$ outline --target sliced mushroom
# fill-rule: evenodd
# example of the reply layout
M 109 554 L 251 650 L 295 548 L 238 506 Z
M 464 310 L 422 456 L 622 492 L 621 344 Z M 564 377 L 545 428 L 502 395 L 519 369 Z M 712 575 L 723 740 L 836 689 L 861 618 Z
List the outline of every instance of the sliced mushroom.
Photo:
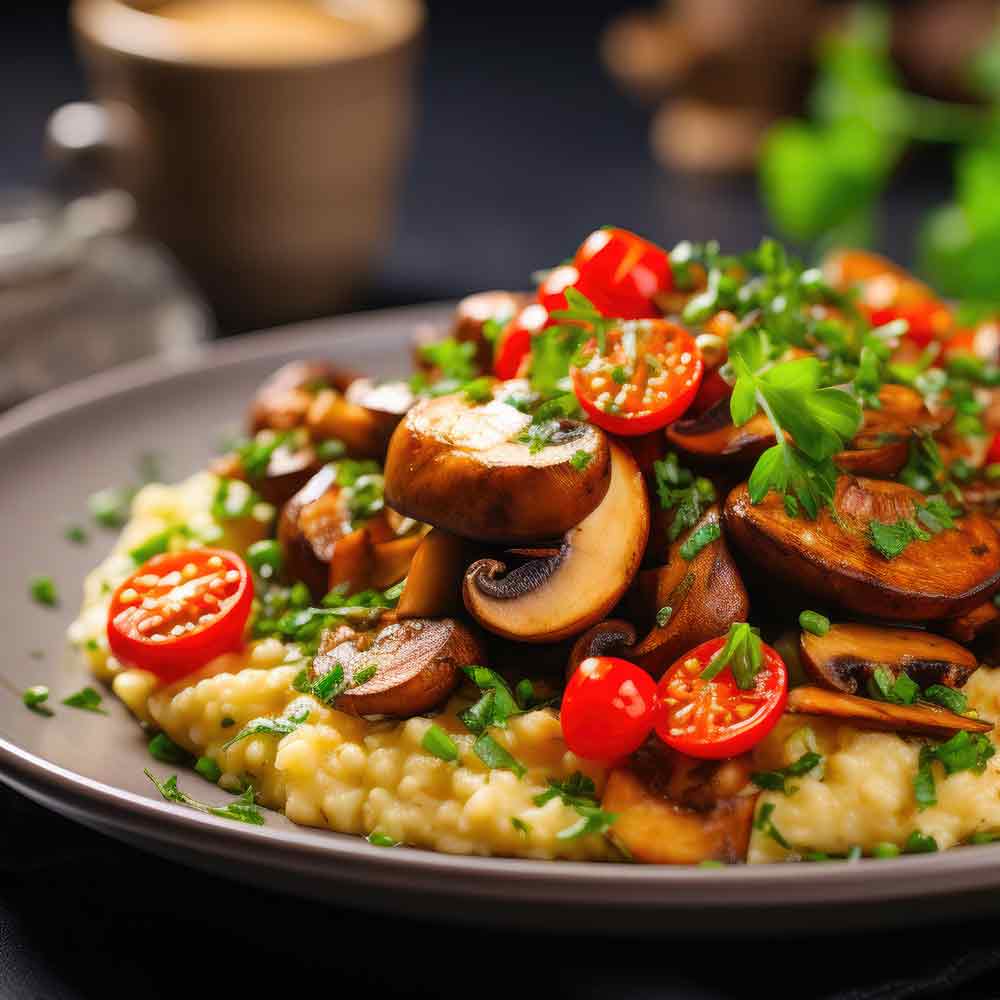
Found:
M 922 689 L 935 683 L 957 688 L 962 687 L 978 666 L 976 657 L 965 648 L 941 636 L 919 630 L 855 624 L 834 624 L 823 637 L 803 630 L 800 639 L 800 660 L 816 683 L 828 688 L 852 694 L 864 692 L 877 666 L 887 667 L 895 675 L 904 673 Z
M 423 535 L 418 531 L 406 535 L 373 544 L 373 560 L 369 585 L 379 590 L 383 590 L 397 583 L 407 576 L 413 560 L 423 540 Z
M 941 708 L 925 704 L 913 705 L 902 705 L 874 700 L 814 686 L 793 688 L 789 695 L 786 711 L 799 714 L 836 718 L 862 728 L 923 735 L 945 739 L 958 732 L 984 733 L 993 730 L 993 723 L 956 714 Z
M 325 636 L 311 669 L 312 679 L 318 679 L 340 665 L 347 688 L 333 703 L 337 709 L 357 715 L 382 715 L 409 717 L 431 709 L 445 699 L 460 681 L 462 667 L 484 663 L 484 648 L 470 630 L 453 619 L 410 619 L 387 624 L 374 634 L 364 633 L 347 636 L 341 629 Z M 371 676 L 355 686 L 355 679 L 363 671 Z
M 637 862 L 659 864 L 697 864 L 706 860 L 736 863 L 746 860 L 757 794 L 739 794 L 749 785 L 750 767 L 747 756 L 724 761 L 698 761 L 659 745 L 650 744 L 635 755 L 628 766 L 612 769 L 605 787 L 600 808 L 617 816 L 609 835 Z
M 681 550 L 693 533 L 720 525 L 720 509 L 713 504 L 696 525 L 672 543 L 667 564 L 657 569 L 640 571 L 623 605 L 634 619 L 650 626 L 648 634 L 637 644 L 634 639 L 620 647 L 618 654 L 606 654 L 596 651 L 596 647 L 609 644 L 614 629 L 598 625 L 586 633 L 577 644 L 591 636 L 595 651 L 581 655 L 621 655 L 642 667 L 654 677 L 658 677 L 680 656 L 700 643 L 725 634 L 733 622 L 746 620 L 749 613 L 749 598 L 739 572 L 721 535 L 701 548 L 689 562 L 682 557 Z M 656 624 L 657 611 L 670 607 L 669 617 L 664 625 Z
M 486 371 L 493 370 L 493 344 L 483 331 L 488 320 L 503 323 L 512 318 L 533 300 L 529 294 L 506 291 L 490 290 L 467 296 L 458 303 L 453 322 L 452 335 L 456 340 L 474 343 L 476 347 L 476 361 L 479 368 Z
M 308 411 L 319 391 L 331 389 L 344 390 L 354 377 L 319 359 L 292 362 L 283 366 L 271 375 L 257 390 L 249 415 L 249 422 L 252 434 L 267 428 L 275 430 L 289 430 L 303 425 Z
M 508 638 L 530 642 L 551 642 L 577 634 L 603 618 L 622 596 L 637 571 L 645 545 L 649 520 L 648 500 L 642 475 L 628 452 L 617 444 L 611 444 L 611 483 L 599 507 L 566 533 L 556 555 L 533 559 L 511 570 L 499 560 L 483 559 L 472 564 L 466 574 L 463 589 L 464 602 L 471 615 L 489 631 Z
M 462 607 L 461 591 L 464 572 L 469 562 L 468 541 L 435 527 L 423 537 L 413 557 L 396 610 L 399 618 L 438 617 L 458 612 Z
M 896 557 L 888 561 L 870 546 L 869 527 L 874 520 L 887 524 L 913 519 L 924 495 L 899 483 L 842 476 L 838 479 L 833 504 L 836 513 L 825 507 L 814 521 L 788 516 L 781 497 L 771 492 L 759 505 L 751 504 L 746 484 L 730 492 L 723 516 L 728 537 L 768 574 L 860 615 L 898 621 L 924 621 L 956 616 L 989 598 L 1000 586 L 1000 536 L 983 514 L 971 513 L 956 519 L 954 528 L 940 532 L 926 541 L 913 541 Z
M 863 415 L 863 424 L 851 442 L 849 448 L 837 454 L 833 460 L 842 471 L 858 475 L 877 477 L 895 476 L 906 463 L 911 440 L 917 433 L 935 433 L 951 419 L 952 412 L 944 409 L 933 415 L 919 393 L 902 385 L 886 384 L 879 391 L 880 408 L 865 408 Z
M 406 383 L 396 382 L 377 385 L 366 379 L 355 380 L 343 393 L 333 389 L 323 389 L 314 396 L 306 414 L 305 423 L 316 440 L 336 439 L 342 441 L 352 456 L 382 458 L 395 428 L 415 399 Z
M 688 455 L 710 462 L 730 464 L 749 464 L 776 442 L 772 425 L 764 414 L 758 413 L 745 424 L 738 427 L 733 424 L 730 413 L 730 400 L 720 399 L 699 416 L 677 421 L 667 428 L 666 435 L 670 442 Z
M 567 680 L 573 675 L 583 660 L 592 657 L 608 656 L 625 658 L 637 639 L 636 629 L 632 624 L 622 619 L 609 619 L 590 628 L 578 637 L 571 648 L 566 671 Z
M 942 623 L 942 631 L 958 642 L 969 643 L 984 633 L 991 632 L 1000 626 L 1000 609 L 990 600 L 973 608 L 962 615 Z
M 520 439 L 532 418 L 499 399 L 477 406 L 460 393 L 421 401 L 412 408 L 392 436 L 385 467 L 385 494 L 388 505 L 410 516 L 462 536 L 485 541 L 515 544 L 560 536 L 590 514 L 604 498 L 610 478 L 608 445 L 606 435 L 593 425 L 563 420 L 549 443 L 534 452 Z M 578 456 L 582 453 L 589 457 L 584 467 Z

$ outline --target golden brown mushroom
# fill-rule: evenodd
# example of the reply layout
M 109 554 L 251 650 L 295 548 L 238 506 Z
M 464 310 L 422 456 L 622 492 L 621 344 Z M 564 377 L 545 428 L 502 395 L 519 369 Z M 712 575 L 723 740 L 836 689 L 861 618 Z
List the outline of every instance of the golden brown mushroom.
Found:
M 697 864 L 704 861 L 736 863 L 746 860 L 757 794 L 749 783 L 751 769 L 748 756 L 724 761 L 699 761 L 652 742 L 635 754 L 627 766 L 615 768 L 608 777 L 600 808 L 617 816 L 608 833 L 612 840 L 624 848 L 635 861 L 656 864 Z
M 270 455 L 266 469 L 261 475 L 250 476 L 237 453 L 233 452 L 219 457 L 212 463 L 211 471 L 220 477 L 248 482 L 265 501 L 280 508 L 318 472 L 322 465 L 311 445 L 305 444 L 298 446 L 289 442 L 281 442 Z
M 382 459 L 393 431 L 415 399 L 406 382 L 394 382 L 377 385 L 366 379 L 357 379 L 343 392 L 330 388 L 322 389 L 313 397 L 304 421 L 315 440 L 335 439 L 343 442 L 349 454 L 356 456 Z
M 311 669 L 312 680 L 318 680 L 339 665 L 346 688 L 333 702 L 337 709 L 357 715 L 383 715 L 409 717 L 431 709 L 445 699 L 460 681 L 462 667 L 484 664 L 485 652 L 477 637 L 467 628 L 453 619 L 410 619 L 386 624 L 376 632 L 348 634 L 342 627 L 325 635 Z
M 814 681 L 822 686 L 851 694 L 863 693 L 876 668 L 886 666 L 895 675 L 904 673 L 922 689 L 935 683 L 957 688 L 962 687 L 978 666 L 976 657 L 962 646 L 944 637 L 920 630 L 848 623 L 832 625 L 827 633 L 821 636 L 803 630 L 800 639 L 800 660 Z
M 796 687 L 789 693 L 787 712 L 838 719 L 860 728 L 916 734 L 945 739 L 960 731 L 975 733 L 986 733 L 993 729 L 993 723 L 956 714 L 942 708 L 925 704 L 903 705 L 880 701 L 813 686 Z
M 474 343 L 476 347 L 475 359 L 479 368 L 485 371 L 491 371 L 493 366 L 493 342 L 485 335 L 484 328 L 488 321 L 506 323 L 532 301 L 532 296 L 526 293 L 492 290 L 472 294 L 461 300 L 457 305 L 451 334 L 457 341 Z
M 322 360 L 307 360 L 288 363 L 272 374 L 257 390 L 249 415 L 251 434 L 266 429 L 285 431 L 304 425 L 308 411 L 318 393 L 323 390 L 343 391 L 355 377 Z
M 642 557 L 648 530 L 648 499 L 640 471 L 627 451 L 616 443 L 611 445 L 611 483 L 603 500 L 596 510 L 568 531 L 556 551 L 509 570 L 505 563 L 490 559 L 478 560 L 466 572 L 463 594 L 468 612 L 485 628 L 498 635 L 525 642 L 552 642 L 580 633 L 605 616 L 631 583 Z
M 433 528 L 420 542 L 411 562 L 405 584 L 396 609 L 399 618 L 439 617 L 456 613 L 462 609 L 461 589 L 464 572 L 470 560 L 468 541 L 438 528 Z
M 477 540 L 515 544 L 559 537 L 590 514 L 604 498 L 610 478 L 608 443 L 603 431 L 589 424 L 562 420 L 549 444 L 535 450 L 519 439 L 531 423 L 531 418 L 497 397 L 487 404 L 475 405 L 461 393 L 424 400 L 414 405 L 393 435 L 385 464 L 385 501 L 396 510 L 459 535 Z
M 742 552 L 773 577 L 858 614 L 891 620 L 919 622 L 956 616 L 989 598 L 1000 586 L 1000 536 L 985 516 L 974 512 L 956 519 L 954 529 L 943 530 L 926 541 L 913 541 L 896 557 L 888 561 L 870 545 L 869 527 L 874 520 L 888 525 L 914 518 L 924 495 L 899 483 L 842 476 L 838 479 L 833 504 L 835 514 L 825 507 L 814 521 L 789 516 L 780 497 L 772 492 L 759 505 L 752 504 L 745 484 L 733 490 L 726 501 L 724 519 L 727 535 Z

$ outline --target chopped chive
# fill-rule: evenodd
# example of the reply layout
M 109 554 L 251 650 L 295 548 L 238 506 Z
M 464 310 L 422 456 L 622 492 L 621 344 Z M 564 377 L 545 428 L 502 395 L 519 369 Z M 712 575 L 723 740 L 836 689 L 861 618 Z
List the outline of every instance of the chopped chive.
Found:
M 503 769 L 512 771 L 520 780 L 526 772 L 526 768 L 517 760 L 487 732 L 483 732 L 476 739 L 473 749 L 482 762 L 492 769 Z
M 872 857 L 878 859 L 885 859 L 897 857 L 901 854 L 901 850 L 896 844 L 889 842 L 879 842 L 872 848 Z
M 364 667 L 353 675 L 351 685 L 354 688 L 359 687 L 371 680 L 378 673 L 378 665 L 373 663 Z
M 824 636 L 829 632 L 831 625 L 830 620 L 822 614 L 809 610 L 803 610 L 799 616 L 799 623 L 801 628 L 810 633 L 820 637 Z
M 905 843 L 903 849 L 905 853 L 932 853 L 938 851 L 938 845 L 934 837 L 915 830 L 910 834 Z
M 50 576 L 40 576 L 32 579 L 30 583 L 30 595 L 35 602 L 46 607 L 54 607 L 58 605 L 59 601 L 58 595 L 54 581 Z
M 721 537 L 721 527 L 716 523 L 709 523 L 701 526 L 682 544 L 679 551 L 681 558 L 690 562 L 698 553 Z
M 526 837 L 530 835 L 531 831 L 531 828 L 529 824 L 517 817 L 512 817 L 511 822 L 513 828 Z
M 659 609 L 656 614 L 655 619 L 657 626 L 662 628 L 667 626 L 672 618 L 673 614 L 673 608 L 670 606 L 664 606 Z
M 50 693 L 48 687 L 41 685 L 33 685 L 24 691 L 22 697 L 23 702 L 26 707 L 40 715 L 51 716 L 54 714 L 51 709 L 44 705 L 48 698 Z
M 85 544 L 89 541 L 89 536 L 84 528 L 78 524 L 73 524 L 66 527 L 64 534 L 66 540 L 79 545 Z
M 381 847 L 393 847 L 400 846 L 400 843 L 389 836 L 377 831 L 373 831 L 367 838 L 368 842 L 374 846 Z
M 458 747 L 446 731 L 436 724 L 432 724 L 425 733 L 421 743 L 422 747 L 430 753 L 444 761 L 449 762 L 457 761 L 459 754 Z
M 275 539 L 264 539 L 251 544 L 246 551 L 246 558 L 249 565 L 262 579 L 267 580 L 275 578 L 280 574 L 282 567 L 282 552 L 280 544 Z

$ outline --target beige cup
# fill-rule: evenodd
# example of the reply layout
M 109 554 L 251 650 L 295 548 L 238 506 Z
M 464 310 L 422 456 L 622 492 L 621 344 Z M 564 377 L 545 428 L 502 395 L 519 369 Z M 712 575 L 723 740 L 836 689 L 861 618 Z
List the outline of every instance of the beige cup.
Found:
M 50 141 L 78 159 L 97 154 L 111 181 L 134 195 L 140 227 L 169 246 L 197 281 L 227 327 L 258 326 L 335 311 L 348 304 L 368 278 L 389 233 L 412 117 L 412 70 L 424 13 L 420 0 L 329 0 L 325 8 L 364 28 L 346 41 L 332 33 L 327 47 L 320 32 L 305 46 L 259 51 L 200 43 L 193 27 L 149 12 L 157 3 L 114 0 L 74 0 L 71 18 L 99 110 L 74 108 L 69 120 L 98 122 L 101 127 L 67 128 L 67 108 L 54 115 Z

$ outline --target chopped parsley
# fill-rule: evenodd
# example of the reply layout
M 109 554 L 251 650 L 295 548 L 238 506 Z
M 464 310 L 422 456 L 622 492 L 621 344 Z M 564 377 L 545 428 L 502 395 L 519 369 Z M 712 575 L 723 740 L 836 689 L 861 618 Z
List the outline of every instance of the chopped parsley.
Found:
M 195 799 L 178 788 L 176 774 L 161 782 L 146 768 L 144 772 L 165 800 L 185 805 L 206 814 L 254 825 L 264 825 L 264 818 L 255 803 L 255 793 L 252 786 L 248 786 L 235 802 L 221 808 L 211 806 Z
M 109 487 L 96 492 L 89 497 L 88 502 L 89 511 L 95 522 L 104 528 L 113 529 L 120 529 L 127 521 L 131 503 L 136 491 L 133 487 Z
M 518 779 L 522 778 L 526 772 L 526 768 L 517 760 L 487 732 L 482 732 L 477 738 L 473 746 L 474 752 L 486 766 L 492 769 L 503 769 L 512 771 Z
M 932 766 L 935 761 L 940 762 L 947 776 L 965 770 L 981 775 L 985 770 L 989 759 L 994 756 L 996 749 L 988 738 L 981 734 L 972 735 L 966 731 L 960 731 L 948 740 L 936 746 L 924 745 L 920 751 L 918 769 L 914 779 L 914 791 L 918 809 L 923 810 L 937 803 L 935 782 Z
M 253 719 L 234 736 L 224 743 L 222 749 L 227 750 L 234 744 L 252 736 L 262 735 L 273 736 L 281 738 L 289 734 L 307 721 L 310 713 L 310 708 L 306 705 L 297 708 L 294 712 L 277 718 L 261 717 Z M 286 711 L 297 706 L 295 701 Z
M 682 533 L 695 525 L 706 509 L 716 498 L 715 488 L 708 479 L 694 476 L 690 471 L 680 466 L 676 453 L 669 453 L 664 459 L 654 462 L 655 484 L 661 507 L 666 511 L 673 510 L 674 514 L 668 533 L 669 541 L 675 541 Z
M 51 716 L 54 714 L 52 710 L 44 704 L 49 697 L 50 693 L 48 687 L 41 685 L 33 685 L 25 690 L 22 695 L 23 704 L 28 708 L 37 714 L 45 716 Z
M 533 803 L 540 808 L 553 798 L 559 798 L 564 805 L 575 810 L 579 814 L 580 820 L 556 834 L 557 839 L 568 840 L 596 833 L 603 834 L 611 827 L 617 818 L 616 814 L 603 811 L 597 801 L 594 781 L 578 770 L 563 782 L 553 779 L 548 779 L 548 789 L 534 797 Z
M 938 845 L 934 837 L 915 830 L 909 836 L 904 844 L 903 849 L 904 853 L 932 853 L 938 851 Z
M 35 602 L 46 607 L 54 607 L 58 605 L 59 599 L 54 580 L 49 576 L 38 576 L 31 580 L 29 588 L 30 595 Z
M 66 540 L 79 545 L 86 544 L 89 540 L 89 536 L 86 530 L 80 525 L 74 524 L 66 527 L 64 534 Z
M 956 714 L 965 714 L 968 709 L 968 699 L 961 691 L 939 684 L 935 684 L 927 687 L 922 693 L 921 697 L 925 700 L 939 705 Z
M 282 550 L 279 542 L 274 539 L 265 539 L 252 543 L 246 550 L 246 560 L 256 574 L 263 579 L 268 580 L 277 578 L 281 573 L 283 562 Z
M 467 383 L 463 388 L 464 395 L 470 402 L 477 403 L 488 403 L 493 397 L 493 392 L 494 380 L 486 376 L 482 376 Z
M 314 448 L 317 458 L 320 462 L 327 463 L 340 459 L 346 454 L 347 449 L 344 442 L 335 438 L 331 438 L 322 441 L 316 442 Z
M 62 704 L 67 706 L 100 714 L 107 714 L 106 710 L 101 706 L 102 697 L 94 688 L 88 686 L 62 700 Z
M 205 756 L 200 756 L 195 762 L 194 769 L 202 778 L 214 784 L 218 782 L 222 775 L 222 770 L 216 761 L 212 758 Z
M 530 825 L 518 817 L 511 817 L 511 823 L 513 828 L 525 837 L 531 836 L 531 829 Z
M 570 459 L 570 463 L 575 470 L 580 471 L 584 471 L 589 465 L 593 457 L 592 453 L 582 450 L 577 450 Z
M 446 762 L 454 762 L 458 760 L 459 754 L 458 747 L 446 731 L 437 724 L 432 723 L 423 736 L 421 743 L 422 747 L 433 755 Z
M 819 753 L 808 751 L 800 756 L 797 760 L 783 768 L 761 772 L 755 772 L 751 774 L 751 781 L 762 789 L 780 791 L 787 796 L 792 794 L 797 790 L 797 786 L 789 785 L 788 778 L 804 776 L 822 764 L 823 758 Z
M 664 606 L 659 609 L 655 616 L 655 621 L 657 626 L 663 628 L 667 626 L 672 618 L 674 611 L 671 606 Z
M 745 623 L 734 623 L 730 627 L 724 646 L 714 654 L 700 676 L 702 680 L 711 681 L 728 666 L 731 668 L 735 682 L 740 689 L 747 690 L 754 688 L 756 675 L 763 664 L 763 650 L 758 630 Z
M 897 558 L 913 541 L 928 541 L 932 537 L 930 533 L 921 529 L 913 519 L 900 519 L 893 524 L 872 520 L 868 528 L 868 536 L 871 547 L 887 560 Z
M 488 668 L 480 666 L 470 666 L 463 668 L 466 675 L 483 693 L 479 700 L 459 715 L 462 722 L 474 733 L 481 733 L 490 727 L 505 728 L 510 717 L 521 712 L 516 700 L 507 683 L 499 674 Z
M 721 529 L 719 523 L 710 523 L 700 526 L 681 546 L 679 551 L 680 557 L 686 561 L 691 560 L 706 547 L 721 538 Z
M 148 750 L 153 758 L 163 763 L 186 766 L 191 766 L 194 762 L 195 757 L 182 747 L 178 745 L 165 734 L 161 732 L 155 735 L 148 743 Z
M 875 668 L 869 680 L 868 686 L 869 694 L 875 699 L 902 705 L 911 705 L 916 701 L 920 693 L 919 687 L 905 672 L 901 672 L 897 675 L 887 666 L 879 664 Z

